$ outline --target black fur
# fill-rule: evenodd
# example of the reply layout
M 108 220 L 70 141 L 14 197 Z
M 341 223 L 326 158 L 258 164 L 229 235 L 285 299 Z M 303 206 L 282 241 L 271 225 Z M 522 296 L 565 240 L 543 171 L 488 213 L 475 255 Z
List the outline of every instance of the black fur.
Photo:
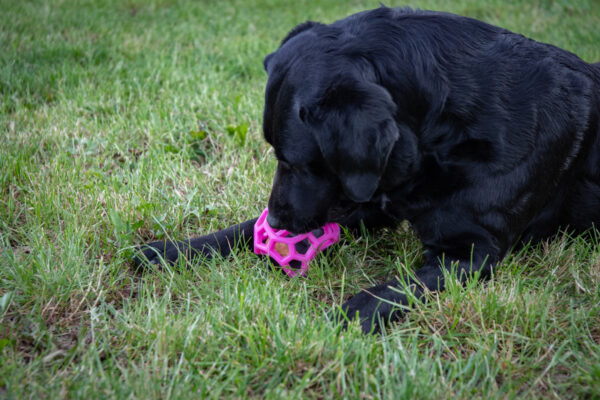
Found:
M 359 318 L 364 332 L 379 329 L 379 320 L 396 319 L 401 313 L 389 303 L 407 304 L 406 289 L 420 297 L 425 290 L 443 290 L 443 269 L 455 263 L 458 277 L 463 280 L 477 270 L 485 278 L 513 245 L 523 241 L 538 241 L 556 234 L 562 228 L 581 234 L 600 222 L 600 66 L 588 64 L 569 52 L 472 19 L 444 13 L 380 7 L 327 25 L 308 22 L 291 31 L 278 50 L 263 61 L 269 76 L 266 92 L 263 129 L 266 140 L 272 145 L 279 160 L 269 203 L 271 225 L 302 233 L 332 220 L 353 229 L 363 223 L 368 229 L 394 225 L 408 219 L 426 248 L 425 265 L 416 272 L 415 280 L 403 285 L 394 279 L 360 293 L 342 305 L 349 318 Z M 172 262 L 177 257 L 177 244 L 167 243 L 166 258 Z M 191 244 L 206 254 L 206 236 Z M 251 230 L 245 229 L 242 243 L 249 243 Z M 155 243 L 149 245 L 162 251 L 165 247 Z

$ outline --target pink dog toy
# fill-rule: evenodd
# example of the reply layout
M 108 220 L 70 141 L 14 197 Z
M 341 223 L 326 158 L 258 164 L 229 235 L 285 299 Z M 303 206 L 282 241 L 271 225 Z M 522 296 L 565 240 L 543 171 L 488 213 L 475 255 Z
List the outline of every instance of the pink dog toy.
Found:
M 308 268 L 309 263 L 314 257 L 319 252 L 340 240 L 340 229 L 338 225 L 334 223 L 328 223 L 321 228 L 312 231 L 304 234 L 294 235 L 285 230 L 277 230 L 270 227 L 266 220 L 269 208 L 265 208 L 254 227 L 254 253 L 261 255 L 267 254 L 272 258 L 281 266 L 288 276 L 292 277 L 298 275 L 304 276 Z

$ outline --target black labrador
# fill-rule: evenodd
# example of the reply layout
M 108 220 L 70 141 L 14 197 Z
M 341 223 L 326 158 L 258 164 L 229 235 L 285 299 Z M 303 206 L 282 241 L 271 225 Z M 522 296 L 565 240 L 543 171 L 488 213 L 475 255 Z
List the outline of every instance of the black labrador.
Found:
M 350 229 L 391 227 L 407 219 L 425 246 L 425 263 L 407 283 L 393 279 L 357 294 L 341 306 L 350 320 L 358 317 L 364 332 L 378 331 L 381 322 L 396 319 L 402 314 L 397 305 L 407 305 L 407 295 L 422 296 L 425 291 L 444 289 L 444 269 L 452 270 L 462 282 L 476 272 L 483 279 L 514 245 L 549 238 L 562 229 L 581 234 L 600 222 L 600 65 L 586 63 L 572 53 L 472 19 L 445 13 L 383 7 L 348 17 L 329 25 L 306 21 L 290 32 L 275 52 L 267 56 L 263 64 L 269 76 L 266 91 L 263 127 L 265 139 L 273 146 L 278 162 L 269 203 L 269 225 L 303 233 L 333 220 Z M 154 242 L 147 245 L 134 262 L 173 262 L 179 257 L 210 256 L 215 250 L 226 256 L 234 247 L 251 244 L 254 219 L 213 234 L 181 242 Z

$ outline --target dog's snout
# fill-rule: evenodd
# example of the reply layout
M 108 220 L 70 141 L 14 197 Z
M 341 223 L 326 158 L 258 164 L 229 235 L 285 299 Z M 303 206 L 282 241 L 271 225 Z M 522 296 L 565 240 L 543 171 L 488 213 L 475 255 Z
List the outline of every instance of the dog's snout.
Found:
M 267 216 L 267 221 L 269 225 L 270 226 L 275 229 L 281 229 L 280 225 L 281 223 L 280 219 L 271 212 L 269 212 L 269 213 Z

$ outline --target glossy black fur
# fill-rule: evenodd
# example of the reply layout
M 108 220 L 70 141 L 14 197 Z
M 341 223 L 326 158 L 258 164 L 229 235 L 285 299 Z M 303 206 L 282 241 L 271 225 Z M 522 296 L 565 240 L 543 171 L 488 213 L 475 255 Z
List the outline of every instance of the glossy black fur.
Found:
M 263 125 L 265 139 L 272 145 L 279 161 L 269 202 L 270 225 L 301 233 L 333 220 L 352 229 L 362 224 L 373 229 L 409 221 L 426 248 L 425 265 L 416 271 L 416 280 L 407 282 L 415 295 L 444 288 L 442 270 L 455 262 L 461 279 L 478 270 L 484 278 L 516 242 L 542 240 L 565 228 L 579 234 L 600 222 L 600 66 L 586 63 L 573 54 L 553 46 L 537 42 L 479 21 L 450 14 L 380 7 L 327 25 L 309 22 L 296 27 L 264 62 L 268 74 Z M 395 279 L 357 294 L 342 306 L 350 319 L 359 316 L 364 332 L 379 328 L 379 321 L 397 318 L 400 314 L 389 303 L 407 304 L 401 284 Z M 184 243 L 151 244 L 173 262 Z M 213 234 L 232 242 L 234 232 L 248 244 L 252 231 L 233 227 L 231 232 Z M 228 248 L 206 242 L 212 235 L 197 239 L 188 249 L 216 248 L 228 253 Z M 150 249 L 144 254 L 154 260 Z

